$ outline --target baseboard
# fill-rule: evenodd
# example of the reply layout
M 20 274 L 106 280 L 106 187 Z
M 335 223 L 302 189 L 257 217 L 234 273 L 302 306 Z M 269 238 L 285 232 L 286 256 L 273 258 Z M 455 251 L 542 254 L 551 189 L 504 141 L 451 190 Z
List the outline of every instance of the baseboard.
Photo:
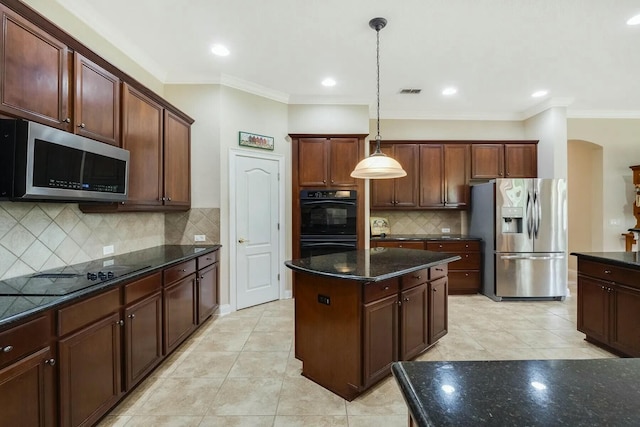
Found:
M 292 297 L 292 291 L 290 290 L 286 290 L 284 293 L 284 298 L 282 299 L 291 299 Z
M 232 310 L 232 309 L 230 304 L 223 304 L 225 305 L 220 305 L 220 307 L 218 309 L 218 314 L 219 316 L 223 316 L 229 314 L 235 310 Z

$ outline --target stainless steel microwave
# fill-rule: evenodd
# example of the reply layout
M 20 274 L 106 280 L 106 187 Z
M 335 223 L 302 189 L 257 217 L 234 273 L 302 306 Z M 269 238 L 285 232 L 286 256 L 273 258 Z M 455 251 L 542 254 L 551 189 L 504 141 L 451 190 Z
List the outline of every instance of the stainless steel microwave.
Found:
M 126 200 L 128 191 L 129 151 L 37 123 L 19 119 L 0 119 L 0 199 L 32 201 L 106 201 L 113 202 Z

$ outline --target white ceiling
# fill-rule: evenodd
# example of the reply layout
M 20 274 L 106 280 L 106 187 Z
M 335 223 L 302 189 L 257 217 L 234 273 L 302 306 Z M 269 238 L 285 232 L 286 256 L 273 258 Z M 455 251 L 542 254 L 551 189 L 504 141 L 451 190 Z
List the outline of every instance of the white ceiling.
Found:
M 369 19 L 380 15 L 390 22 L 381 32 L 381 114 L 383 118 L 522 119 L 549 105 L 567 105 L 571 117 L 640 117 L 640 26 L 626 26 L 626 20 L 640 12 L 640 0 L 181 0 L 56 0 L 165 83 L 222 83 L 290 103 L 365 103 L 375 112 L 375 31 L 368 26 Z M 212 56 L 210 46 L 223 42 L 232 52 L 225 58 Z M 446 85 L 458 86 L 458 95 L 447 98 L 440 93 Z M 324 88 L 319 82 L 329 75 L 338 82 L 333 88 Z M 399 95 L 401 88 L 422 88 L 420 95 Z M 535 99 L 529 95 L 542 87 L 550 91 L 547 97 Z

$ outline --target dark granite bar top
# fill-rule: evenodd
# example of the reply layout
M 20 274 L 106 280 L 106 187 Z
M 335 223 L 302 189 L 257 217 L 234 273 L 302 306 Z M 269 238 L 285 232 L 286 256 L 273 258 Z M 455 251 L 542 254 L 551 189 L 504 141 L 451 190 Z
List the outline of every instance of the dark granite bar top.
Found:
M 576 256 L 579 258 L 587 259 L 595 261 L 604 262 L 630 268 L 640 268 L 640 252 L 573 252 L 570 254 Z
M 378 236 L 373 236 L 369 239 L 373 241 L 396 240 L 418 241 L 439 240 L 482 240 L 478 237 L 459 234 L 388 234 L 384 237 Z
M 285 265 L 295 271 L 320 275 L 335 278 L 341 278 L 365 282 L 375 282 L 399 276 L 428 267 L 459 260 L 460 256 L 444 253 L 415 249 L 383 248 L 374 248 L 367 250 L 351 251 L 292 260 L 286 261 Z
M 397 362 L 392 365 L 392 371 L 400 388 L 411 415 L 417 426 L 538 426 L 638 426 L 640 421 L 640 359 L 595 359 L 591 360 L 525 360 L 503 361 L 417 362 Z
M 41 312 L 59 305 L 123 283 L 152 272 L 199 256 L 219 249 L 221 245 L 200 246 L 182 245 L 164 245 L 104 258 L 92 262 L 101 261 L 116 264 L 129 264 L 144 265 L 148 267 L 114 279 L 98 283 L 93 286 L 62 296 L 0 296 L 0 328 L 23 319 L 36 313 Z M 23 280 L 23 276 L 0 281 L 0 286 L 11 286 L 13 282 Z

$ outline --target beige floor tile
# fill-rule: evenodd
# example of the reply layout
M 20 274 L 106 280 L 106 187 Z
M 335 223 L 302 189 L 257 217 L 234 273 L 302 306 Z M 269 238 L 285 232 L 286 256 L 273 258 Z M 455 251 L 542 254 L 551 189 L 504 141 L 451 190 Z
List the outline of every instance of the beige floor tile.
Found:
M 296 416 L 282 415 L 278 415 L 275 419 L 274 427 L 349 427 L 350 424 L 346 416 L 315 416 L 307 415 L 309 416 L 302 415 Z M 381 424 L 375 424 L 381 426 Z
M 286 370 L 289 360 L 289 352 L 251 352 L 247 351 L 241 353 L 235 361 L 228 375 L 231 378 L 243 377 L 250 378 L 273 377 L 282 378 Z
M 564 348 L 571 347 L 571 343 L 558 335 L 554 334 L 552 331 L 544 330 L 515 330 L 510 333 L 534 348 Z
M 209 331 L 207 335 L 203 336 L 198 345 L 192 351 L 241 351 L 243 348 L 251 332 L 252 331 L 226 331 L 212 330 L 214 331 Z
M 275 416 L 205 416 L 202 421 L 199 427 L 269 427 L 273 426 Z
M 131 416 L 108 415 L 100 421 L 97 425 L 97 427 L 121 427 L 125 426 L 127 422 L 131 419 Z
M 283 380 L 279 378 L 227 378 L 209 408 L 207 415 L 275 415 L 281 392 Z
M 346 415 L 345 400 L 331 392 L 304 377 L 285 377 L 279 403 L 277 410 L 277 415 Z
M 531 348 L 531 346 L 508 332 L 504 331 L 486 331 L 478 331 L 472 334 L 474 340 L 480 344 L 485 350 L 510 348 L 514 349 Z
M 354 415 L 402 415 L 407 416 L 408 410 L 401 393 L 396 383 L 394 378 L 391 377 L 381 381 L 376 387 L 369 390 L 352 401 L 346 403 L 347 413 L 350 417 Z
M 403 416 L 401 415 L 384 415 L 380 416 L 348 416 L 349 427 L 371 427 L 375 426 L 394 427 L 404 427 L 408 426 L 408 415 Z
M 251 315 L 243 315 L 232 313 L 233 314 L 216 319 L 211 328 L 211 334 L 215 331 L 245 332 L 252 332 L 261 317 L 261 313 L 251 313 Z
M 172 416 L 168 415 L 160 416 L 140 415 L 142 416 L 132 416 L 128 423 L 127 422 L 126 427 L 147 427 L 151 426 L 156 427 L 198 427 L 203 417 L 201 416 Z
M 289 357 L 288 360 L 285 375 L 289 377 L 293 377 L 300 376 L 302 372 L 302 361 L 294 358 L 296 357 L 290 357 L 294 354 L 291 352 Z
M 163 383 L 163 387 L 154 391 L 144 403 L 137 408 L 134 415 L 204 415 L 217 394 L 223 381 L 223 378 L 167 378 Z
M 272 351 L 281 352 L 279 351 L 289 352 L 292 347 L 292 332 L 267 332 L 253 331 L 244 346 L 244 351 Z
M 283 332 L 288 332 L 292 333 L 294 329 L 294 322 L 292 316 L 284 316 L 280 315 L 276 316 L 266 316 L 266 314 L 261 317 L 261 318 L 255 327 L 253 331 L 263 331 L 270 332 L 274 331 Z
M 213 352 L 193 351 L 183 359 L 172 373 L 167 376 L 170 378 L 225 378 L 237 359 L 240 352 Z
M 138 384 L 136 388 L 111 411 L 111 415 L 127 415 L 136 412 L 141 405 L 156 391 L 162 389 L 165 378 L 157 376 L 158 377 L 150 377 Z

